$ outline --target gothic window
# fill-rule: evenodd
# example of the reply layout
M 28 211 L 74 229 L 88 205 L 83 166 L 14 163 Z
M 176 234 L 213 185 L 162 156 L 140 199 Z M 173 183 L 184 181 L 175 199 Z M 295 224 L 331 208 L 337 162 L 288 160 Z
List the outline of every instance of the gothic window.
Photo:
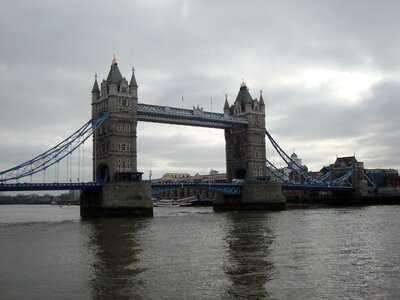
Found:
M 117 146 L 117 150 L 120 151 L 129 151 L 127 152 L 131 151 L 131 144 L 129 143 L 118 143 Z
M 258 165 L 254 166 L 254 175 L 257 176 L 261 176 L 263 175 L 262 166 L 256 166 Z
M 122 87 L 122 93 L 126 93 L 127 92 L 127 88 L 126 87 Z
M 118 109 L 121 111 L 127 112 L 131 111 L 130 105 L 131 107 L 130 100 L 128 99 L 118 99 Z

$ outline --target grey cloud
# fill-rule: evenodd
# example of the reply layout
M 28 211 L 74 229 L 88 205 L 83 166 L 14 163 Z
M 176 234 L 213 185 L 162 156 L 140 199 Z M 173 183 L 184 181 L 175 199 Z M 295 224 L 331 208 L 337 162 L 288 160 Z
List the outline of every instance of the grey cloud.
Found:
M 396 114 L 399 110 L 399 53 L 400 3 L 396 1 L 287 1 L 219 1 L 215 2 L 191 1 L 122 1 L 117 4 L 107 1 L 23 1 L 4 1 L 0 3 L 0 36 L 2 43 L 0 50 L 0 103 L 4 109 L 0 111 L 0 136 L 2 143 L 13 146 L 1 147 L 0 167 L 23 156 L 24 142 L 37 136 L 40 141 L 24 151 L 28 155 L 46 150 L 49 144 L 65 138 L 90 118 L 90 92 L 95 71 L 102 78 L 106 78 L 112 54 L 116 53 L 122 74 L 129 79 L 132 65 L 136 68 L 140 101 L 160 105 L 181 106 L 182 91 L 185 99 L 184 106 L 190 108 L 198 104 L 209 111 L 213 98 L 213 111 L 222 111 L 225 92 L 232 103 L 238 91 L 240 80 L 244 77 L 250 87 L 253 97 L 258 97 L 258 89 L 263 89 L 267 104 L 267 127 L 282 146 L 299 149 L 298 154 L 318 166 L 334 158 L 334 150 L 321 147 L 321 142 L 334 144 L 348 139 L 349 145 L 341 144 L 345 153 L 361 153 L 371 165 L 377 164 L 400 168 L 398 145 L 399 122 Z M 192 135 L 181 129 L 163 127 L 180 142 L 174 144 L 170 135 L 165 140 L 158 137 L 158 148 L 153 146 L 151 131 L 144 130 L 138 142 L 140 163 L 146 169 L 148 161 L 157 158 L 165 167 L 172 168 L 224 168 L 224 150 L 218 145 L 191 146 Z M 371 88 L 372 94 L 353 105 L 346 104 L 336 97 L 330 82 L 311 89 L 297 84 L 280 84 L 281 79 L 293 79 L 302 71 L 312 68 L 338 71 L 380 74 L 383 80 Z M 198 137 L 204 137 L 205 133 L 199 130 Z

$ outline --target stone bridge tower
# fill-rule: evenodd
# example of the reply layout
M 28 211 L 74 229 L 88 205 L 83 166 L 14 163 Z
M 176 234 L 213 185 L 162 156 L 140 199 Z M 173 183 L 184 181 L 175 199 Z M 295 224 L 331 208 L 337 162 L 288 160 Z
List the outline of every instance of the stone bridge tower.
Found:
M 234 179 L 253 181 L 266 178 L 266 158 L 265 135 L 266 128 L 265 123 L 265 104 L 260 90 L 260 100 L 253 99 L 249 92 L 247 85 L 242 81 L 239 92 L 233 105 L 229 106 L 228 100 L 225 101 L 224 112 L 225 115 L 245 115 L 249 121 L 249 124 L 244 126 L 236 126 L 230 129 L 225 129 L 226 151 L 226 155 L 227 181 L 230 182 Z
M 121 74 L 114 56 L 107 79 L 102 81 L 100 91 L 96 77 L 92 91 L 92 118 L 97 118 L 106 112 L 110 112 L 110 117 L 103 127 L 95 132 L 93 144 L 93 166 L 94 178 L 97 182 L 130 181 L 139 180 L 141 173 L 137 173 L 137 156 L 136 141 L 137 117 L 138 87 L 133 70 L 129 84 Z
M 97 118 L 108 112 L 110 116 L 103 126 L 94 133 L 93 140 L 93 177 L 97 183 L 101 184 L 101 188 L 92 190 L 81 190 L 80 203 L 81 217 L 94 217 L 149 216 L 153 216 L 153 205 L 151 197 L 151 184 L 140 181 L 142 173 L 137 172 L 137 154 L 136 133 L 138 116 L 137 112 L 138 96 L 137 92 L 138 88 L 135 77 L 133 72 L 129 83 L 121 74 L 114 56 L 107 79 L 102 81 L 100 90 L 96 77 L 92 91 L 92 118 Z
M 247 125 L 241 125 L 235 126 L 229 129 L 225 129 L 227 181 L 230 182 L 235 179 L 243 181 L 241 184 L 242 191 L 239 197 L 224 195 L 216 195 L 213 204 L 214 210 L 248 210 L 271 209 L 281 209 L 285 207 L 285 198 L 283 194 L 281 185 L 266 181 L 266 151 L 265 138 L 266 134 L 265 117 L 265 105 L 261 91 L 259 100 L 252 98 L 245 83 L 242 82 L 239 92 L 233 105 L 231 107 L 226 99 L 224 107 L 224 114 L 227 116 L 246 116 L 249 122 Z

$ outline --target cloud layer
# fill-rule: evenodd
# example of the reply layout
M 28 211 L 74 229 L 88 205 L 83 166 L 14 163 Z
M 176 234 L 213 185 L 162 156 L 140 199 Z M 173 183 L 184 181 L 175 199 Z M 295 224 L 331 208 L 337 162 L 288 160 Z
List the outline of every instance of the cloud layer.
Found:
M 44 1 L 3 1 L 0 5 L 0 102 L 0 169 L 11 167 L 44 151 L 65 138 L 90 118 L 90 92 L 96 72 L 101 79 L 107 76 L 112 54 L 116 54 L 122 74 L 128 79 L 135 65 L 140 102 L 181 107 L 183 94 L 185 107 L 190 108 L 198 104 L 207 110 L 222 111 L 226 93 L 230 102 L 234 101 L 243 77 L 247 83 L 254 98 L 262 88 L 267 107 L 267 128 L 286 152 L 294 150 L 313 171 L 334 161 L 336 156 L 356 155 L 367 167 L 400 168 L 399 147 L 400 44 L 398 32 L 400 25 L 400 3 L 396 1 L 190 1 L 167 0 L 161 1 Z M 151 163 L 155 178 L 172 171 L 207 173 L 211 168 L 225 171 L 224 131 L 143 123 L 138 126 L 139 169 L 147 173 Z M 85 173 L 89 177 L 91 166 L 90 146 L 86 146 Z M 269 145 L 266 155 L 278 161 Z

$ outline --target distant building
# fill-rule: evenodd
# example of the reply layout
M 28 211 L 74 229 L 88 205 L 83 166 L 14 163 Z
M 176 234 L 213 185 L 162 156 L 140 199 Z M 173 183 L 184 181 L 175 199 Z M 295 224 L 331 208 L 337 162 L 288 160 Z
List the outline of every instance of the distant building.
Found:
M 196 173 L 193 177 L 191 174 L 187 173 L 166 173 L 159 179 L 153 180 L 153 182 L 168 183 L 168 182 L 173 183 L 197 182 L 207 183 L 226 182 L 226 173 L 219 173 L 218 171 L 211 169 L 209 173 L 210 174 L 202 175 L 198 173 Z
M 166 173 L 159 179 L 154 180 L 153 183 L 185 183 L 189 182 L 206 183 L 226 183 L 226 173 L 219 173 L 218 171 L 211 169 L 209 173 L 210 174 L 202 175 L 198 173 L 193 176 L 188 173 Z M 190 197 L 195 197 L 198 199 L 205 199 L 209 200 L 214 198 L 214 192 L 210 190 L 206 190 L 202 189 L 201 190 L 182 188 L 184 189 L 176 189 L 163 192 L 155 196 L 160 199 L 164 198 L 169 199 L 178 199 Z
M 364 162 L 358 162 L 355 156 L 348 156 L 346 157 L 337 157 L 335 163 L 330 165 L 330 169 L 332 173 L 330 178 L 334 180 L 348 173 L 353 170 L 355 170 L 352 175 L 352 176 L 347 179 L 347 181 L 356 187 L 367 188 L 367 181 L 364 175 L 365 173 L 364 166 Z
M 68 199 L 70 202 L 74 202 L 79 203 L 79 200 L 81 192 L 80 190 L 70 190 L 68 194 Z
M 299 182 L 302 180 L 297 172 L 304 173 L 308 172 L 308 168 L 306 165 L 302 165 L 302 161 L 297 155 L 294 151 L 290 157 L 292 161 L 288 163 L 288 166 L 283 167 L 278 170 L 272 169 L 267 168 L 267 175 L 269 179 L 269 181 L 276 182 L 290 181 Z
M 297 155 L 295 152 L 293 152 L 290 157 L 293 162 L 289 162 L 288 165 L 290 168 L 295 170 L 300 171 L 301 167 L 302 161 Z
M 166 173 L 157 181 L 164 182 L 191 182 L 193 178 L 189 173 Z
M 201 175 L 197 173 L 193 178 L 194 183 L 195 182 L 210 183 L 225 183 L 227 179 L 226 178 L 226 173 L 219 173 L 218 171 L 211 169 L 208 175 Z
M 392 187 L 400 187 L 400 176 L 396 175 L 398 176 L 389 176 L 385 177 L 385 186 Z
M 343 170 L 347 171 L 353 169 L 358 163 L 357 158 L 356 160 L 355 156 L 348 156 L 346 157 L 337 157 L 335 163 L 330 165 L 330 169 L 333 170 Z
M 391 186 L 396 186 L 397 183 L 399 179 L 399 174 L 397 170 L 389 168 L 389 169 L 378 168 L 376 169 L 366 169 L 366 174 L 371 181 L 376 187 Z
M 323 166 L 319 172 L 321 175 L 321 176 L 326 174 L 331 171 L 329 166 L 324 166 L 324 168 Z
M 292 161 L 288 163 L 288 166 L 290 169 L 289 177 L 291 181 L 297 182 L 301 182 L 303 180 L 297 172 L 303 173 L 307 173 L 308 172 L 308 168 L 306 165 L 302 165 L 302 161 L 297 155 L 295 152 L 293 152 L 290 157 Z

